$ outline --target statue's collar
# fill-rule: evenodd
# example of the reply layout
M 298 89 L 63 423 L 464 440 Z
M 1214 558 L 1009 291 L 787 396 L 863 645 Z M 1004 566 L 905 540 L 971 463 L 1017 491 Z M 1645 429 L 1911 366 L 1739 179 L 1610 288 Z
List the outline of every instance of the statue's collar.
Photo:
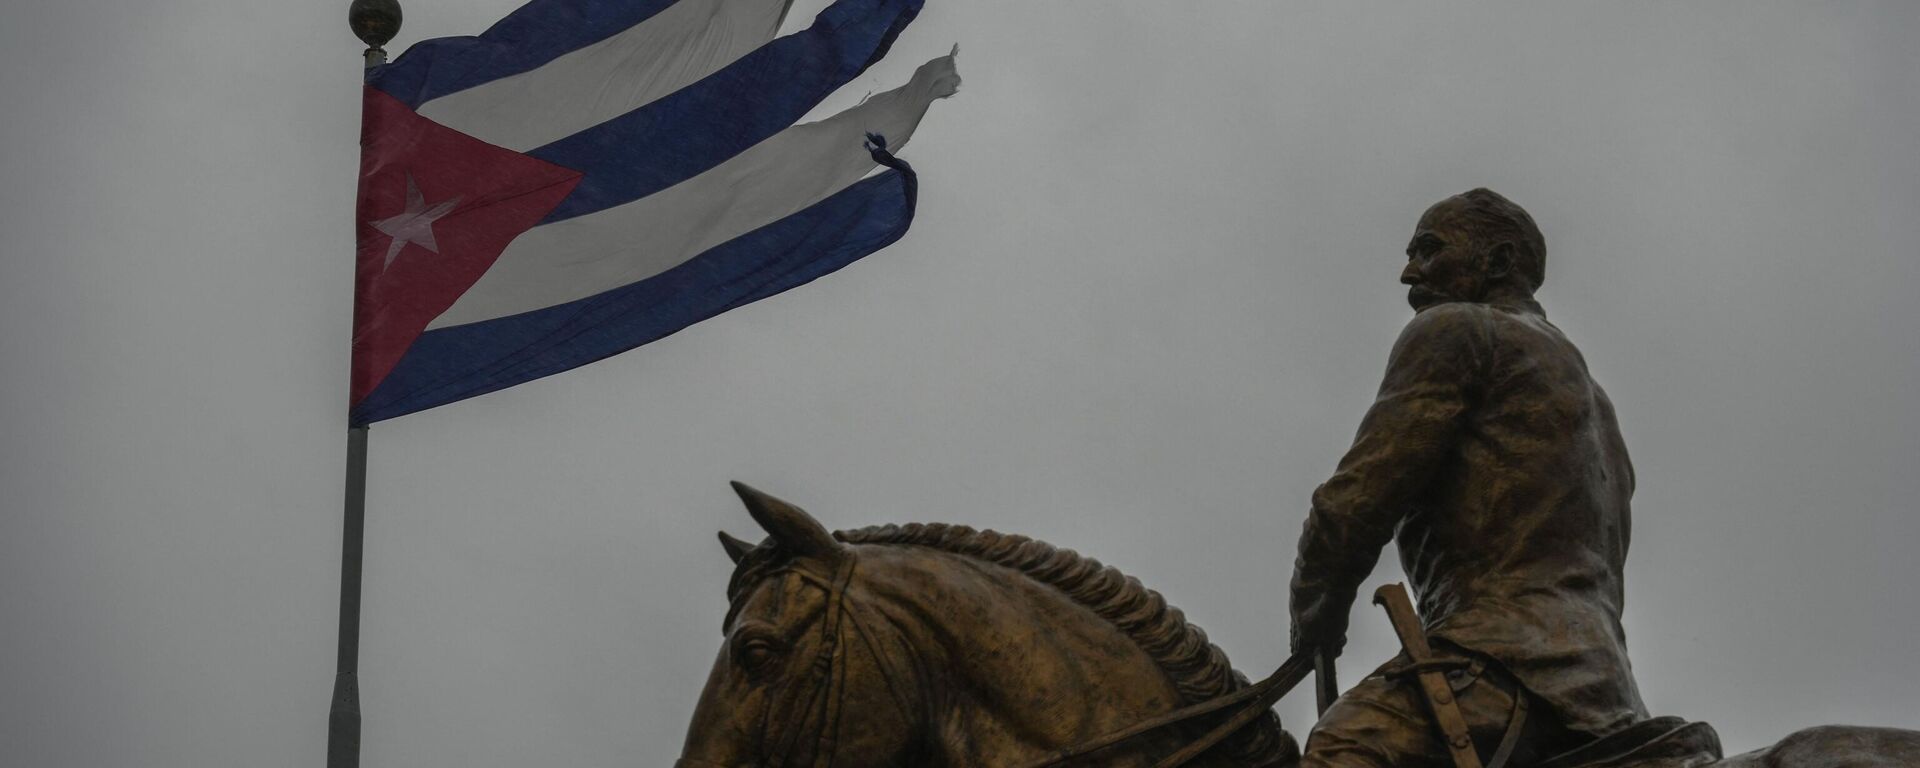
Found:
M 1525 313 L 1544 318 L 1545 314 L 1543 308 L 1537 301 L 1530 298 L 1524 299 L 1505 299 L 1488 303 L 1492 306 L 1509 311 Z
M 1503 298 L 1490 301 L 1480 302 L 1468 302 L 1464 300 L 1453 300 L 1437 302 L 1419 310 L 1416 313 L 1449 303 L 1475 303 L 1509 312 L 1530 314 L 1544 319 L 1545 315 L 1543 307 L 1535 300 L 1530 298 Z

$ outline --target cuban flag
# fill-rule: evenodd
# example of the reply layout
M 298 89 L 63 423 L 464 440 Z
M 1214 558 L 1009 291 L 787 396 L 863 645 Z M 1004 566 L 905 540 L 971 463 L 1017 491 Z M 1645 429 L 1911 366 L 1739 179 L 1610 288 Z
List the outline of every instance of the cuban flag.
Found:
M 820 122 L 795 125 L 812 107 L 881 58 L 924 0 L 836 0 L 803 31 L 776 38 L 791 0 L 534 0 L 477 37 L 443 38 L 418 43 L 392 63 L 369 70 L 364 97 L 350 423 L 359 426 L 459 400 L 573 368 L 648 343 L 708 317 L 811 281 L 892 243 L 904 234 L 914 213 L 915 176 L 890 153 L 906 143 L 932 101 L 953 94 L 959 83 L 952 54 L 921 65 L 909 82 Z

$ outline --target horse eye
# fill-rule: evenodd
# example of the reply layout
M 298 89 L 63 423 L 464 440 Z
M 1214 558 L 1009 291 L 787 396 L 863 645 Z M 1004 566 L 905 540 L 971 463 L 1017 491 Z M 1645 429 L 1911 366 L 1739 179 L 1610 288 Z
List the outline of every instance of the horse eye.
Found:
M 736 654 L 740 664 L 749 672 L 758 672 L 765 668 L 779 656 L 780 649 L 777 643 L 765 638 L 751 638 L 741 644 Z

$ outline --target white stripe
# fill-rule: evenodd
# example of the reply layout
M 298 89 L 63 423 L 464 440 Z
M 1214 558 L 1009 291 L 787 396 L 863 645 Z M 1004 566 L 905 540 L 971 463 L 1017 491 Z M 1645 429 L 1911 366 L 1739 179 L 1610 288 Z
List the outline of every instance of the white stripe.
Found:
M 517 238 L 475 285 L 429 326 L 429 330 L 503 317 L 581 299 L 654 276 L 712 248 L 799 211 L 855 183 L 876 166 L 864 145 L 864 133 L 881 133 L 893 152 L 906 143 L 932 101 L 952 94 L 960 83 L 951 54 L 922 65 L 909 83 L 823 121 L 793 126 L 692 179 L 631 203 L 535 228 Z
M 524 152 L 617 117 L 706 77 L 773 39 L 791 0 L 682 0 L 642 22 L 597 43 L 572 51 L 534 70 L 503 78 L 425 102 L 417 112 L 431 120 L 498 146 Z

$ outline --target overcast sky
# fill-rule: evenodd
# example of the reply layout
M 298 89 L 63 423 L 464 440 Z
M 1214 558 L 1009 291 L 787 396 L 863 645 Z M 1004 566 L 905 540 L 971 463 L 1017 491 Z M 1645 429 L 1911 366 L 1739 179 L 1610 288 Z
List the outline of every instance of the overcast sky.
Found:
M 1309 495 L 1345 449 L 1408 311 L 1396 278 L 1415 218 L 1435 199 L 1485 184 L 1532 210 L 1550 243 L 1543 303 L 1614 398 L 1639 474 L 1626 629 L 1649 707 L 1715 724 L 1731 750 L 1757 748 L 1803 726 L 1834 722 L 1919 727 L 1920 574 L 1920 319 L 1911 297 L 1920 286 L 1920 4 L 1905 2 L 1348 3 L 932 0 L 883 62 L 821 107 L 821 116 L 904 81 L 915 65 L 961 44 L 962 93 L 935 105 L 903 155 L 921 171 L 920 217 L 904 241 L 839 273 L 597 365 L 373 428 L 362 659 L 366 766 L 666 766 L 674 756 L 718 642 L 728 565 L 712 533 L 758 534 L 725 485 L 738 478 L 803 505 L 834 527 L 937 519 L 1030 534 L 1117 564 L 1182 607 L 1251 675 L 1262 675 L 1285 656 L 1286 584 Z M 321 765 L 333 669 L 360 69 L 342 0 L 68 0 L 10 5 L 0 26 L 0 427 L 0 763 L 35 767 Z M 406 24 L 392 51 L 425 37 L 478 33 L 518 0 L 405 0 Z M 1395 650 L 1384 618 L 1359 605 L 1344 666 L 1350 680 Z M 1296 733 L 1310 723 L 1311 696 L 1296 694 L 1280 710 Z M 786 27 L 803 28 L 826 0 L 801 0 Z

